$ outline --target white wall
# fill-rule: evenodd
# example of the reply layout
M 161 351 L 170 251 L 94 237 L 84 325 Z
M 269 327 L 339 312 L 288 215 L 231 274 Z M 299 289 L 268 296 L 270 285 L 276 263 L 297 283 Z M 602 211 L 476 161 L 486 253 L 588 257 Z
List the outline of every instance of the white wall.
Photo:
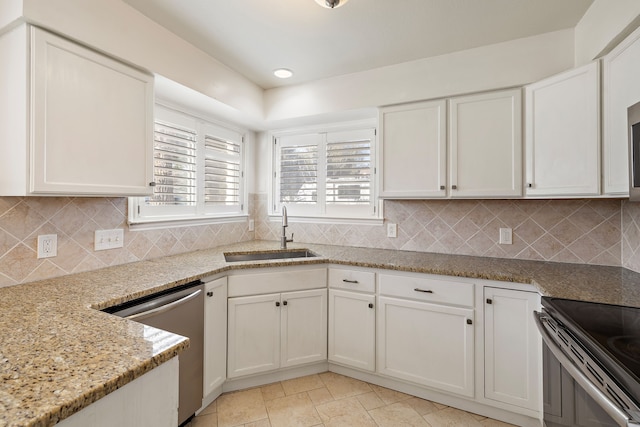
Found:
M 24 19 L 39 26 L 50 29 L 153 72 L 157 73 L 198 91 L 242 112 L 252 119 L 261 120 L 263 113 L 263 90 L 244 77 L 147 18 L 132 7 L 119 0 L 24 0 Z M 13 3 L 17 0 L 0 0 Z
M 22 0 L 0 0 L 0 29 L 19 19 L 22 13 Z
M 575 32 L 575 62 L 576 66 L 585 64 L 607 53 L 625 37 L 633 31 L 640 23 L 640 0 L 595 0 L 576 27 Z
M 282 120 L 287 118 L 309 116 L 448 96 L 526 84 L 573 67 L 574 57 L 574 32 L 570 29 L 545 34 L 410 62 L 293 86 L 270 89 L 265 92 L 265 116 L 267 120 Z

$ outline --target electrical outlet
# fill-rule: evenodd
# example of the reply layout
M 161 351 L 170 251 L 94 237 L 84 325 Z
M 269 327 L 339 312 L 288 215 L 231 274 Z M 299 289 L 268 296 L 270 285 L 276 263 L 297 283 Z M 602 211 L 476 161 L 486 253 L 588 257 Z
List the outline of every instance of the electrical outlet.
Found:
M 114 229 L 110 230 L 95 230 L 94 250 L 96 251 L 105 250 L 123 247 L 124 239 L 123 229 Z
M 250 219 L 248 225 L 248 231 L 250 231 L 250 232 L 255 230 L 255 223 L 253 219 Z
M 387 226 L 387 237 L 394 238 L 398 237 L 397 236 L 397 224 L 393 223 L 388 223 Z
M 499 231 L 499 244 L 506 244 L 510 245 L 513 243 L 512 240 L 512 229 L 510 228 L 500 228 Z
M 37 258 L 46 258 L 53 257 L 57 256 L 57 234 L 52 234 L 48 235 L 38 235 Z

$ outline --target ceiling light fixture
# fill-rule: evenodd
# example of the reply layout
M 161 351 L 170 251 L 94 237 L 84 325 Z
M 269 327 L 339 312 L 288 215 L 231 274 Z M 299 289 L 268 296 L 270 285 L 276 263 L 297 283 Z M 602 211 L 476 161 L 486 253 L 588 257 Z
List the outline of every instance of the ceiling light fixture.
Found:
M 274 75 L 279 78 L 284 79 L 289 78 L 293 76 L 293 72 L 290 70 L 285 68 L 282 68 L 274 70 Z
M 315 0 L 316 2 L 317 3 L 323 7 L 332 9 L 337 8 L 343 6 L 346 2 L 347 4 L 348 0 Z

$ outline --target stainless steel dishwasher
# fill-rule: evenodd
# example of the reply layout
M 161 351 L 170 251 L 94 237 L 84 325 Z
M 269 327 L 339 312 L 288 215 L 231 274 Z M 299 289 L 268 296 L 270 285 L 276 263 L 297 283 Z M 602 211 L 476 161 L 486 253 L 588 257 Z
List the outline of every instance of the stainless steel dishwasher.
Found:
M 103 311 L 177 334 L 188 337 L 190 341 L 190 347 L 179 355 L 179 397 L 178 420 L 179 425 L 190 419 L 202 405 L 203 389 L 203 351 L 204 329 L 204 303 L 203 286 L 201 281 L 196 281 L 182 286 L 135 300 L 116 306 L 108 308 Z

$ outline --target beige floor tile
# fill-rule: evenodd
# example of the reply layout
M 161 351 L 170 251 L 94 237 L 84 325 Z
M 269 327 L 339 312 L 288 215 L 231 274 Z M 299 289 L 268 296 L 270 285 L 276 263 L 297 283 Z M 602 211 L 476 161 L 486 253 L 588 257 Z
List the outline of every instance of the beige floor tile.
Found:
M 306 392 L 274 399 L 266 402 L 267 409 L 272 427 L 307 427 L 314 426 L 322 422 L 311 400 Z
M 286 395 L 291 395 L 316 389 L 322 388 L 325 386 L 318 375 L 309 375 L 311 376 L 306 376 L 289 380 L 282 381 L 282 386 Z
M 204 409 L 199 415 L 208 415 L 210 414 L 217 413 L 217 400 L 216 400 L 213 402 Z
M 244 424 L 244 426 L 242 427 L 271 427 L 271 424 L 268 418 L 265 419 L 249 423 Z
M 432 427 L 453 427 L 457 426 L 474 427 L 482 427 L 481 423 L 472 417 L 470 413 L 453 408 L 448 408 L 441 410 L 425 415 L 424 418 Z
M 439 410 L 433 402 L 415 397 L 410 398 L 410 399 L 403 401 L 412 407 L 418 414 L 422 416 Z
M 472 417 L 478 421 L 481 421 L 487 419 L 487 417 L 478 414 L 470 413 Z
M 364 408 L 367 410 L 375 409 L 386 405 L 379 397 L 375 392 L 370 392 L 364 394 L 358 395 L 357 398 Z
M 370 416 L 374 419 L 378 426 L 385 427 L 409 426 L 414 427 L 430 427 L 426 420 L 407 403 L 403 401 L 395 403 L 369 411 Z M 441 427 L 436 424 L 431 424 L 435 427 Z
M 515 427 L 515 425 L 503 422 L 493 419 L 486 418 L 482 420 L 481 419 L 480 424 L 485 427 Z
M 405 400 L 412 398 L 412 396 L 393 390 L 383 387 L 375 385 L 370 385 L 373 390 L 380 398 L 385 404 L 389 404 Z
M 285 396 L 285 393 L 282 384 L 279 382 L 260 387 L 264 401 L 272 400 L 276 398 L 283 397 Z
M 218 423 L 219 427 L 228 427 L 240 425 L 263 419 L 268 418 L 266 407 L 260 389 L 255 388 L 247 390 L 228 394 L 224 394 L 218 398 L 217 403 Z
M 316 406 L 316 408 L 325 426 L 330 427 L 375 427 L 376 424 L 356 397 L 352 397 L 334 401 L 325 404 Z
M 196 417 L 190 422 L 189 427 L 218 427 L 217 414 L 213 413 L 215 414 L 200 415 Z
M 432 403 L 436 406 L 436 408 L 439 410 L 445 409 L 449 406 L 445 405 L 435 402 Z
M 327 403 L 334 400 L 334 398 L 326 387 L 322 387 L 322 388 L 311 390 L 307 392 L 314 405 L 318 405 L 322 404 Z
M 319 376 L 335 400 L 367 393 L 372 391 L 371 387 L 365 382 L 330 372 L 324 373 L 319 375 Z

